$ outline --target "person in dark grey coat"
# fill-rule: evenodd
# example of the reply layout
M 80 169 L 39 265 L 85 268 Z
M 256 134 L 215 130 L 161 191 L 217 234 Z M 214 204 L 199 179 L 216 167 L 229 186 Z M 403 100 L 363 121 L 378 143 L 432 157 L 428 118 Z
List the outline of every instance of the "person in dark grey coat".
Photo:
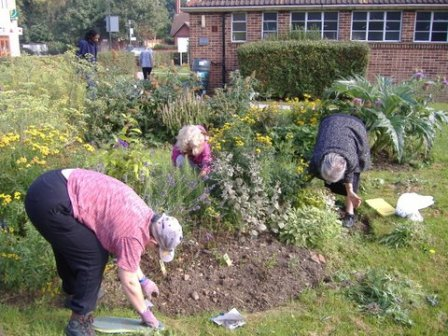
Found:
M 367 132 L 365 126 L 361 120 L 353 116 L 342 114 L 336 114 L 325 117 L 320 123 L 317 138 L 313 153 L 309 167 L 309 172 L 313 175 L 325 181 L 325 185 L 333 192 L 337 194 L 346 196 L 345 207 L 346 205 L 346 214 L 343 222 L 345 227 L 349 227 L 353 226 L 355 220 L 354 215 L 354 209 L 360 206 L 362 199 L 358 196 L 358 192 L 360 177 L 360 173 L 370 167 L 370 149 L 368 141 Z

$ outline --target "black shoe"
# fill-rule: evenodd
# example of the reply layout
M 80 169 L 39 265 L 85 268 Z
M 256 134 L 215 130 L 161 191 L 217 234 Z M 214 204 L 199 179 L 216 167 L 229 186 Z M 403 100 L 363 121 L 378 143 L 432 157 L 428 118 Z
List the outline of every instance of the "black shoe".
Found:
M 71 318 L 68 324 L 65 329 L 65 336 L 95 336 L 95 332 L 92 325 L 93 323 L 93 318 L 92 314 L 84 315 L 80 315 L 73 313 Z
M 347 228 L 350 228 L 354 226 L 355 222 L 355 215 L 353 214 L 346 214 L 342 222 L 342 225 Z

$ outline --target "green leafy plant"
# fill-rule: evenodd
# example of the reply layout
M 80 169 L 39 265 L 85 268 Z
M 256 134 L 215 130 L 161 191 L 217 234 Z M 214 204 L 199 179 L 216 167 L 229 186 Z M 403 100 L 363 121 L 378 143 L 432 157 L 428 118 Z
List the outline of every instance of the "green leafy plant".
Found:
M 400 276 L 391 274 L 379 269 L 371 269 L 359 277 L 354 285 L 348 289 L 347 293 L 349 297 L 357 303 L 362 311 L 381 317 L 388 316 L 393 318 L 396 322 L 411 326 L 413 323 L 409 316 L 409 309 L 417 307 L 421 304 L 424 296 L 421 289 L 420 285 L 408 279 L 403 278 Z
M 378 76 L 375 83 L 371 83 L 365 78 L 358 75 L 349 79 L 336 81 L 325 94 L 326 98 L 334 97 L 328 109 L 332 111 L 335 107 L 340 111 L 356 115 L 364 121 L 368 130 L 373 154 L 378 154 L 384 152 L 399 162 L 407 161 L 420 156 L 426 158 L 431 150 L 438 129 L 444 124 L 448 123 L 448 114 L 443 111 L 438 111 L 432 108 L 428 104 L 431 99 L 431 95 L 422 95 L 421 91 L 425 83 L 415 79 L 409 81 L 396 84 L 390 78 Z
M 342 234 L 342 226 L 336 212 L 330 210 L 317 208 L 309 206 L 305 206 L 300 208 L 290 208 L 285 214 L 282 221 L 277 223 L 278 227 L 274 230 L 278 232 L 280 240 L 288 244 L 305 247 L 331 250 L 338 244 Z
M 195 124 L 200 124 L 204 125 L 208 124 L 209 114 L 209 109 L 207 104 L 202 99 L 198 99 L 192 90 L 186 89 L 176 98 L 174 102 L 169 102 L 160 109 L 161 120 L 168 130 L 169 134 L 174 137 L 184 125 Z
M 280 212 L 279 196 L 281 192 L 279 185 L 269 191 L 260 173 L 262 167 L 253 155 L 245 154 L 246 164 L 244 167 L 234 161 L 232 154 L 223 153 L 216 158 L 210 179 L 216 186 L 213 192 L 213 196 L 220 200 L 219 211 L 240 230 L 255 236 L 262 232 L 267 230 L 270 221 L 274 221 Z
M 56 275 L 53 255 L 51 249 L 45 240 L 28 221 L 25 226 L 26 234 L 18 234 L 12 227 L 0 228 L 0 283 L 2 288 L 15 292 L 28 291 L 35 291 L 42 290 L 49 281 Z M 24 271 L 26 271 L 26 275 L 24 277 Z
M 214 95 L 207 100 L 211 110 L 210 120 L 214 127 L 222 127 L 229 119 L 233 115 L 240 115 L 245 113 L 249 109 L 251 101 L 255 99 L 257 95 L 255 88 L 257 83 L 253 76 L 243 77 L 239 71 L 235 71 L 230 74 L 230 84 L 221 89 L 216 89 Z
M 300 208 L 292 208 L 287 211 L 282 222 L 278 222 L 276 230 L 278 232 L 280 240 L 286 243 L 298 246 L 305 247 L 331 250 L 338 244 L 342 234 L 342 226 L 336 212 L 330 210 L 317 208 L 310 206 L 305 206 Z
M 398 224 L 391 232 L 381 237 L 379 240 L 380 243 L 391 247 L 398 248 L 409 246 L 414 242 L 419 241 L 423 239 L 423 230 L 422 226 L 418 223 L 407 221 L 408 222 Z

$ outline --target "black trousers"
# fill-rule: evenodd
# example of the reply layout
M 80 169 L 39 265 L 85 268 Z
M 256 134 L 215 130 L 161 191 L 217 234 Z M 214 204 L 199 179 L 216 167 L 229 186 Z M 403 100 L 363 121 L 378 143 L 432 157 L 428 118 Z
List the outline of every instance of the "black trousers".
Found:
M 104 270 L 109 254 L 102 246 L 93 232 L 74 218 L 71 202 L 67 190 L 67 182 L 60 170 L 54 170 L 45 173 L 36 179 L 29 188 L 25 200 L 25 208 L 28 216 L 33 224 L 43 237 L 51 244 L 54 254 L 58 273 L 62 281 L 62 288 L 65 293 L 73 295 L 70 306 L 73 312 L 84 315 L 94 310 L 96 306 L 97 296 L 102 280 Z
M 148 79 L 149 75 L 150 76 L 152 69 L 152 67 L 142 67 L 143 76 L 145 80 Z
M 347 196 L 347 194 L 345 186 L 343 182 L 335 182 L 337 183 L 333 183 L 329 184 L 325 183 L 325 187 L 329 188 L 333 193 L 340 195 Z M 354 193 L 357 193 L 359 188 L 360 177 L 360 173 L 354 173 L 352 184 Z

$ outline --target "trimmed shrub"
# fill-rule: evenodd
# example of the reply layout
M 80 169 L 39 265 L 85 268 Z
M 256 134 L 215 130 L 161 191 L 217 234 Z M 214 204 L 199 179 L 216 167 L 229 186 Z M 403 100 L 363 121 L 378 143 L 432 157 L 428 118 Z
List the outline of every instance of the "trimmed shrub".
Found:
M 270 93 L 273 97 L 303 97 L 306 93 L 318 97 L 322 96 L 324 89 L 336 80 L 344 77 L 357 74 L 363 75 L 367 70 L 369 50 L 367 44 L 356 42 L 306 41 L 260 41 L 243 45 L 237 51 L 242 76 L 248 76 L 255 72 L 255 77 L 259 80 L 261 93 L 266 95 Z

